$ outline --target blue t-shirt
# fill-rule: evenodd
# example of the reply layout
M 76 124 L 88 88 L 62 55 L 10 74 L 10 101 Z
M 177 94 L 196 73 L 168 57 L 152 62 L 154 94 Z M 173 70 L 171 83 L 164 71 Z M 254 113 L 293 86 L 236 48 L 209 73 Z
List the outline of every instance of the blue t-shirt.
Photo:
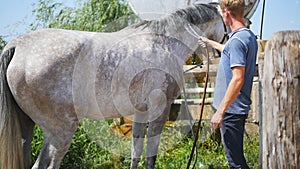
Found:
M 229 39 L 226 43 L 224 49 L 221 54 L 221 58 L 218 69 L 214 94 L 214 100 L 213 105 L 217 110 L 220 105 L 224 97 L 229 84 L 232 78 L 232 68 L 238 66 L 244 66 L 245 68 L 244 83 L 240 91 L 235 91 L 239 93 L 236 99 L 232 104 L 227 110 L 226 112 L 234 114 L 248 114 L 250 108 L 251 102 L 250 96 L 251 94 L 254 71 L 256 63 L 256 59 L 257 51 L 258 47 L 255 35 L 247 28 L 241 28 L 229 34 Z

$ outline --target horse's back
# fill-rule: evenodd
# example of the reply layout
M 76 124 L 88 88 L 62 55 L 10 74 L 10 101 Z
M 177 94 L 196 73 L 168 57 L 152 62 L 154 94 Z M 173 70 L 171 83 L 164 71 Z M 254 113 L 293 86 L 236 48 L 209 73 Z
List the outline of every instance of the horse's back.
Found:
M 10 87 L 17 101 L 24 111 L 32 117 L 40 113 L 50 113 L 72 112 L 79 118 L 87 117 L 91 118 L 102 119 L 114 118 L 126 115 L 132 114 L 136 108 L 145 105 L 144 101 L 151 93 L 151 89 L 157 91 L 154 86 L 161 87 L 165 80 L 165 73 L 169 74 L 178 81 L 181 70 L 178 66 L 177 60 L 175 56 L 171 57 L 165 49 L 153 47 L 152 43 L 153 35 L 148 33 L 144 34 L 127 30 L 109 34 L 51 29 L 46 29 L 27 34 L 11 42 L 8 47 L 16 46 L 14 58 L 9 66 L 8 73 L 8 79 Z M 144 84 L 136 89 L 131 90 L 131 85 L 135 85 L 139 83 Z M 140 75 L 139 81 L 132 84 L 137 75 Z M 147 78 L 147 85 L 142 81 Z M 167 98 L 172 98 L 175 96 L 167 96 Z M 139 94 L 139 90 L 144 92 Z M 173 95 L 178 95 L 176 91 Z M 130 98 L 124 97 L 130 95 Z

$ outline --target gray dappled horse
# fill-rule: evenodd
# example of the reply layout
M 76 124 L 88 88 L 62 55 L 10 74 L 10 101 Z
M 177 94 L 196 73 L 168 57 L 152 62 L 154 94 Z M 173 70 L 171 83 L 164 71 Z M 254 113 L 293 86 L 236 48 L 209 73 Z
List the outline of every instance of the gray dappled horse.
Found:
M 59 168 L 61 162 L 70 145 L 73 135 L 82 119 L 87 118 L 99 120 L 117 118 L 134 114 L 133 134 L 132 139 L 131 168 L 136 168 L 142 152 L 146 129 L 148 128 L 148 138 L 146 152 L 146 168 L 154 168 L 157 153 L 160 140 L 160 135 L 169 113 L 171 103 L 179 96 L 183 83 L 182 65 L 195 50 L 198 46 L 198 40 L 186 30 L 186 25 L 190 25 L 199 34 L 219 41 L 223 38 L 223 20 L 214 6 L 198 4 L 177 11 L 158 20 L 146 21 L 128 27 L 120 31 L 112 33 L 100 33 L 53 29 L 44 29 L 32 32 L 15 39 L 8 43 L 1 56 L 1 66 L 0 73 L 1 77 L 0 122 L 0 169 L 13 169 L 30 168 L 31 140 L 32 142 L 34 124 L 39 125 L 44 132 L 44 143 L 38 158 L 32 168 L 46 169 Z

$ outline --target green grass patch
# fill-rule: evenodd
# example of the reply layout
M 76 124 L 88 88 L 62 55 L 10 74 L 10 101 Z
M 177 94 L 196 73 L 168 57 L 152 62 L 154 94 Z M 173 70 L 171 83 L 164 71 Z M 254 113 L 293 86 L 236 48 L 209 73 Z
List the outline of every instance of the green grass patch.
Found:
M 86 133 L 84 125 L 80 125 L 76 132 L 69 150 L 62 161 L 61 168 L 68 169 L 128 169 L 130 165 L 130 155 L 125 157 L 111 152 L 111 151 L 104 149 Z M 187 163 L 189 158 L 193 143 L 193 139 L 191 134 L 180 136 L 180 134 L 175 134 L 173 133 L 168 135 L 162 136 L 162 138 L 167 137 L 173 145 L 165 149 L 163 144 L 159 152 L 155 168 L 160 169 L 179 169 L 186 168 Z M 222 144 L 217 141 L 212 140 L 209 136 L 205 138 L 201 137 L 197 144 L 198 152 L 198 156 L 195 169 L 227 169 L 227 163 Z M 249 167 L 254 169 L 258 168 L 259 146 L 259 135 L 254 135 L 252 136 L 245 136 L 245 154 Z M 32 161 L 35 161 L 42 146 L 43 142 L 42 132 L 40 128 L 36 127 L 35 130 L 32 151 Z M 145 157 L 143 156 L 139 164 L 140 169 L 145 169 Z M 182 137 L 178 142 L 174 142 L 174 137 Z M 114 139 L 107 136 L 108 138 L 103 139 Z M 96 129 L 100 132 L 102 129 Z M 163 130 L 169 132 L 166 128 Z

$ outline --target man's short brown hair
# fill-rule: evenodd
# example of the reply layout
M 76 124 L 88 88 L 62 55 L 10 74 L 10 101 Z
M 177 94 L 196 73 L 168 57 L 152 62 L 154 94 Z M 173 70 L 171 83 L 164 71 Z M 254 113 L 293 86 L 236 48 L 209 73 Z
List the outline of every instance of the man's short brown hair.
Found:
M 243 0 L 221 0 L 220 5 L 220 6 L 222 10 L 222 11 L 229 10 L 234 18 L 241 17 L 243 18 L 244 16 L 245 1 Z

